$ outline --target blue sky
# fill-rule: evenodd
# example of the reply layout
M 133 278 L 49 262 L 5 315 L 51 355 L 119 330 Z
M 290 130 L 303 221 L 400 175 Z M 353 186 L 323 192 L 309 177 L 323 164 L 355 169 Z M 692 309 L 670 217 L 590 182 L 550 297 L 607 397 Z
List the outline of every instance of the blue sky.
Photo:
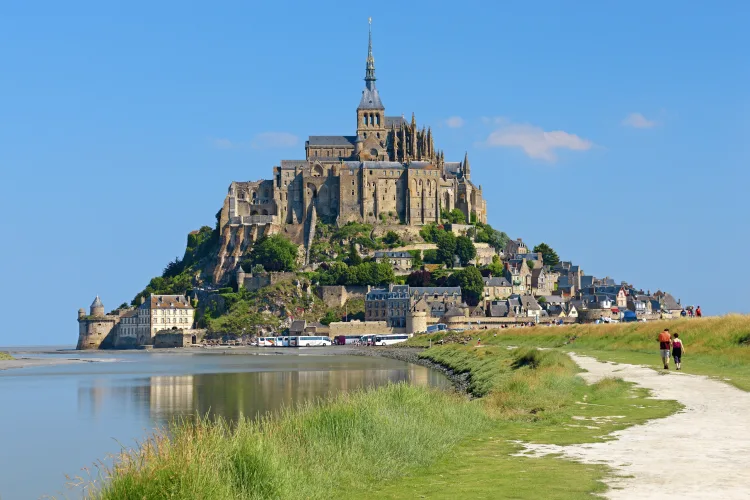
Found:
M 131 298 L 175 256 L 182 255 L 188 231 L 213 222 L 231 181 L 267 178 L 280 159 L 304 158 L 304 140 L 308 134 L 352 134 L 364 75 L 368 16 L 372 16 L 378 86 L 388 115 L 415 114 L 420 124 L 430 125 L 447 159 L 460 160 L 468 150 L 475 182 L 483 184 L 491 225 L 532 244 L 544 241 L 592 274 L 628 281 L 649 290 L 664 289 L 712 314 L 750 311 L 746 290 L 750 272 L 743 262 L 748 249 L 750 211 L 745 198 L 750 177 L 750 74 L 748 63 L 750 4 L 733 1 L 565 2 L 385 2 L 369 3 L 211 2 L 12 2 L 0 11 L 0 218 L 4 316 L 0 345 L 74 343 L 77 333 L 76 312 L 100 294 L 108 310 Z

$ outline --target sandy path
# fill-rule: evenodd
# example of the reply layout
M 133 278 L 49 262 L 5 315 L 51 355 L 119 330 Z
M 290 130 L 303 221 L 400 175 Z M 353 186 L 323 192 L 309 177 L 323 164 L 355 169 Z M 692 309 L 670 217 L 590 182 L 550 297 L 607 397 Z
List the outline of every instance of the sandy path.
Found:
M 723 383 L 704 377 L 672 371 L 665 373 L 641 366 L 600 362 L 592 358 L 572 355 L 573 359 L 588 372 L 581 375 L 591 383 L 605 377 L 614 376 L 650 389 L 656 398 L 677 400 L 685 406 L 684 410 L 674 415 L 615 432 L 613 441 L 567 446 L 527 445 L 524 454 L 562 453 L 566 457 L 588 463 L 604 463 L 614 468 L 617 473 L 628 477 L 613 478 L 607 482 L 611 488 L 604 496 L 613 499 L 715 498 L 728 499 L 750 499 L 750 394 Z

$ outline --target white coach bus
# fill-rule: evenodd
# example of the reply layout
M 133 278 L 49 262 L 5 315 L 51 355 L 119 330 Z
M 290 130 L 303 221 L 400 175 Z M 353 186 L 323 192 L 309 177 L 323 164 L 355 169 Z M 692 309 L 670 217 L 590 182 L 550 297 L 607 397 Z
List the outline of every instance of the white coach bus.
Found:
M 375 338 L 375 342 L 374 342 L 376 346 L 383 346 L 390 345 L 407 341 L 412 335 L 410 334 L 392 334 L 390 335 L 376 335 Z
M 322 346 L 331 346 L 332 344 L 330 338 L 323 336 L 300 336 L 298 337 L 292 337 L 291 346 L 303 347 Z

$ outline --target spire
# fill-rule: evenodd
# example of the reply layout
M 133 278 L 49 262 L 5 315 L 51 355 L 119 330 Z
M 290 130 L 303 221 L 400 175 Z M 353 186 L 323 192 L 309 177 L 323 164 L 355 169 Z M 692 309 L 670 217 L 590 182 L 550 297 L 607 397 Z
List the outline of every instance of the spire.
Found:
M 463 164 L 463 175 L 466 179 L 470 179 L 470 166 L 468 158 L 468 152 L 466 152 Z
M 368 45 L 368 54 L 366 64 L 366 78 L 365 76 L 366 85 L 369 90 L 373 90 L 375 87 L 375 66 L 374 59 L 372 53 L 372 32 L 371 27 L 372 23 L 372 19 L 370 16 L 368 19 L 369 26 Z

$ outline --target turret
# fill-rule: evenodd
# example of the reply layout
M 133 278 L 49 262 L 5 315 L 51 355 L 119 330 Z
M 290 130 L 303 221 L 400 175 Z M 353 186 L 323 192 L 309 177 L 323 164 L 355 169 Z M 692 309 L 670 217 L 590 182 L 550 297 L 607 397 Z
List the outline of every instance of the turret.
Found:
M 385 109 L 380 99 L 378 91 L 375 84 L 376 79 L 374 58 L 372 52 L 372 43 L 371 18 L 368 19 L 369 24 L 368 53 L 366 64 L 366 74 L 365 78 L 366 86 L 362 93 L 360 103 L 357 109 L 357 135 L 364 139 L 373 135 L 377 137 L 381 134 L 382 139 L 385 139 Z
M 81 320 L 85 318 L 86 314 L 85 310 L 84 308 L 80 308 L 78 311 L 78 320 Z
M 97 295 L 94 301 L 90 307 L 90 316 L 105 316 L 104 307 L 98 295 Z
M 464 161 L 462 167 L 463 175 L 465 179 L 470 180 L 470 166 L 468 158 L 468 152 L 466 152 L 465 155 Z

